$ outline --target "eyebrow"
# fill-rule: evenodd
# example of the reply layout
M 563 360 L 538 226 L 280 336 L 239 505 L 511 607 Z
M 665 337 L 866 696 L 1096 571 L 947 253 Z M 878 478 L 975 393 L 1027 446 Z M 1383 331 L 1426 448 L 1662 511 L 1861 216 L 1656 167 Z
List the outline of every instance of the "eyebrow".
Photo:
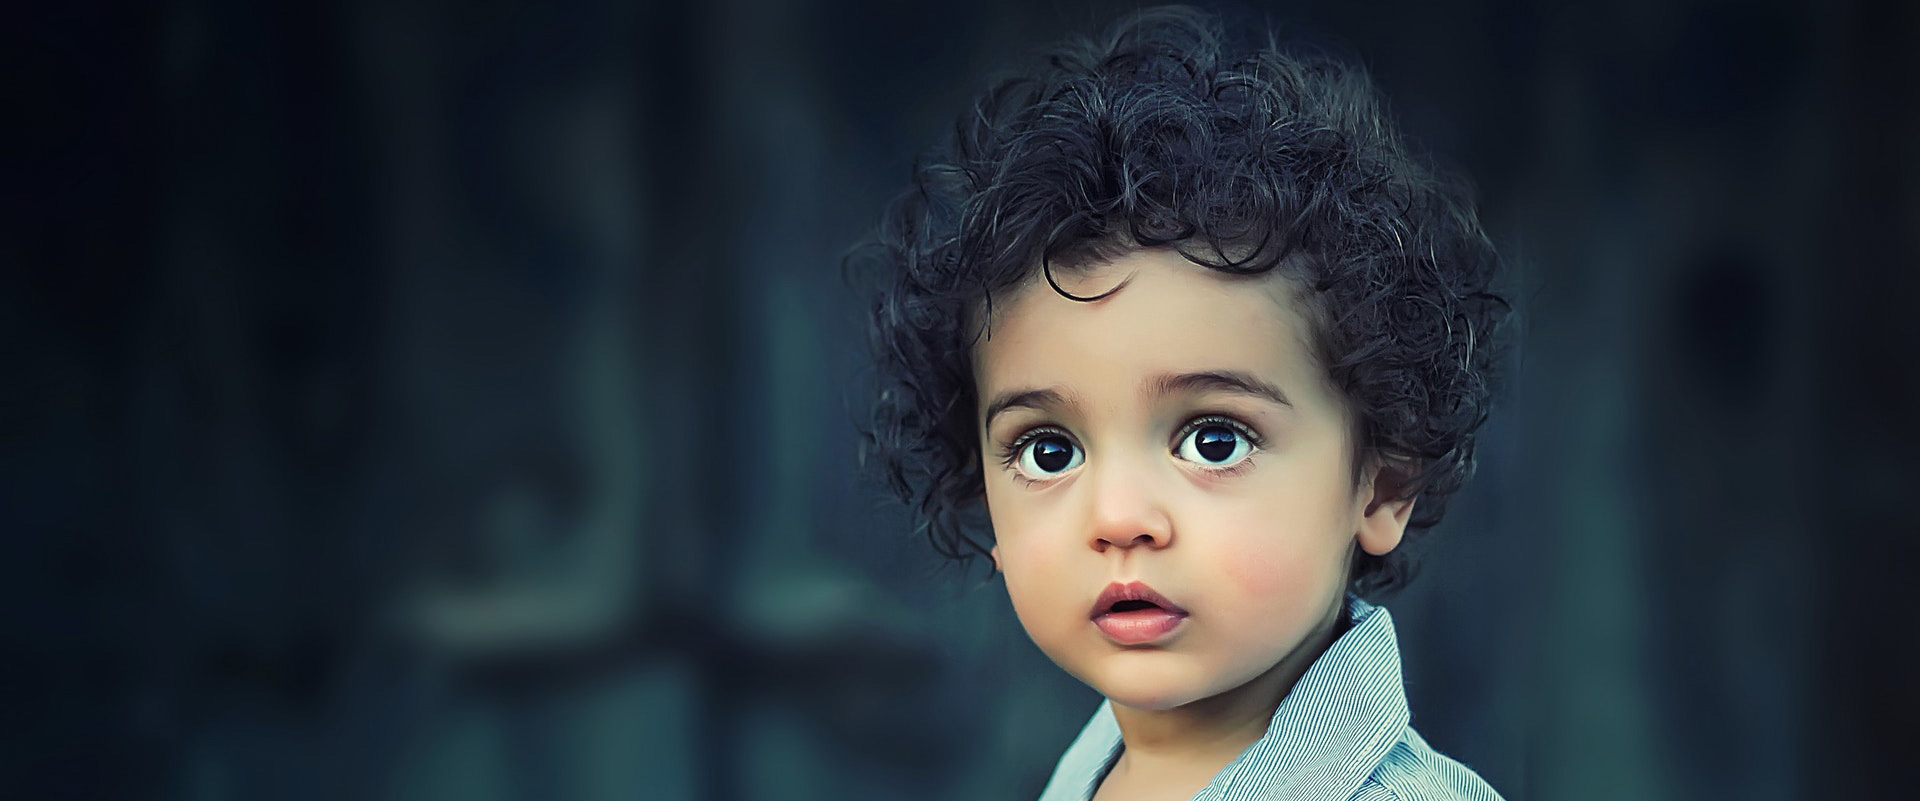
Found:
M 1222 370 L 1163 375 L 1151 383 L 1156 396 L 1181 393 L 1218 392 L 1248 395 L 1265 399 L 1280 405 L 1291 407 L 1292 403 L 1278 387 L 1251 374 L 1238 371 Z
M 1251 374 L 1239 371 L 1219 370 L 1162 375 L 1147 382 L 1144 387 L 1155 396 L 1185 393 L 1220 392 L 1258 397 L 1290 408 L 1293 404 L 1278 387 Z M 1065 397 L 1057 389 L 1024 389 L 998 394 L 986 408 L 984 423 L 989 428 L 994 417 L 1005 411 L 1016 408 L 1029 408 L 1039 410 L 1066 405 Z
M 989 426 L 996 415 L 1013 408 L 1028 408 L 1039 410 L 1066 404 L 1064 398 L 1059 391 L 1051 389 L 1030 389 L 999 394 L 987 407 L 984 425 Z

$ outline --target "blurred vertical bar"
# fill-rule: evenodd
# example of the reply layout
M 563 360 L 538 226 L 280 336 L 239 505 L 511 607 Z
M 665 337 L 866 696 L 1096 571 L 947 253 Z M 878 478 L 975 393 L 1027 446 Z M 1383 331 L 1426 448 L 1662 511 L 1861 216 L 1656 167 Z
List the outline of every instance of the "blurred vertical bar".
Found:
M 1820 180 L 1803 221 L 1821 234 L 1816 246 L 1823 269 L 1805 304 L 1818 322 L 1811 346 L 1821 357 L 1810 379 L 1818 402 L 1804 428 L 1813 440 L 1801 472 L 1819 506 L 1813 529 L 1825 562 L 1800 566 L 1822 582 L 1816 634 L 1805 657 L 1818 668 L 1807 688 L 1811 753 L 1818 771 L 1803 777 L 1798 789 L 1808 797 L 1895 795 L 1911 786 L 1914 721 L 1920 718 L 1920 687 L 1907 670 L 1920 654 L 1915 638 L 1913 568 L 1920 563 L 1920 526 L 1913 508 L 1920 481 L 1920 400 L 1920 336 L 1913 320 L 1920 293 L 1920 46 L 1920 3 L 1857 0 L 1821 6 L 1824 32 L 1821 117 L 1830 138 L 1823 142 Z

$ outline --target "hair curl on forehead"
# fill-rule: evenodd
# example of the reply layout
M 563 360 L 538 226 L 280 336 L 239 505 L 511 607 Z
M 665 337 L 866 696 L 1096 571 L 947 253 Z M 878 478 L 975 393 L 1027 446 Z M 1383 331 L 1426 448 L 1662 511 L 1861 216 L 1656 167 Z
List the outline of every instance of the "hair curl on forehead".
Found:
M 1217 20 L 1188 8 L 1164 8 L 1133 13 L 1097 39 L 1069 41 L 1024 73 L 1004 77 L 977 97 L 947 141 L 917 161 L 909 187 L 889 204 L 874 239 L 849 257 L 849 270 L 872 284 L 870 334 L 877 380 L 861 454 L 915 514 L 936 551 L 959 561 L 987 553 L 990 536 L 981 506 L 984 489 L 971 354 L 995 295 L 1040 277 L 1062 293 L 1051 271 L 1144 248 L 1171 247 L 1196 264 L 1231 273 L 1281 272 L 1294 282 L 1312 329 L 1311 348 L 1354 419 L 1355 472 L 1371 458 L 1400 467 L 1404 495 L 1416 498 L 1406 542 L 1440 522 L 1449 498 L 1473 473 L 1475 433 L 1488 414 L 1497 328 L 1509 305 L 1492 287 L 1500 262 L 1461 183 L 1441 179 L 1398 136 L 1365 73 L 1327 57 L 1289 54 L 1273 44 L 1231 52 Z M 1380 558 L 1359 552 L 1348 585 L 1362 595 L 1392 589 L 1410 576 L 1405 547 Z

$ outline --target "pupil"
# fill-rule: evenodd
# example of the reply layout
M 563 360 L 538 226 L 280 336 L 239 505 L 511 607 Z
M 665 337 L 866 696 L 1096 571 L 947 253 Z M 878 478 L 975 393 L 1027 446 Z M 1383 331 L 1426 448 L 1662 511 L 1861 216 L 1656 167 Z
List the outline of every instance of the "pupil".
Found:
M 1034 443 L 1034 461 L 1039 468 L 1049 473 L 1062 471 L 1069 463 L 1071 456 L 1071 448 L 1059 439 L 1045 439 Z
M 1203 458 L 1213 462 L 1221 462 L 1230 457 L 1236 446 L 1237 434 L 1229 429 L 1216 426 L 1202 429 L 1197 435 L 1196 450 Z

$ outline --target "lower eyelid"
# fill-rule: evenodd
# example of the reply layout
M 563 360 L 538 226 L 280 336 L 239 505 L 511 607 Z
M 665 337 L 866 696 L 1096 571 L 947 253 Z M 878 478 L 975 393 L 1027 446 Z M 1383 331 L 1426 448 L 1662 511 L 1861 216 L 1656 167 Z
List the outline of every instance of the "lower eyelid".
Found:
M 1214 478 L 1237 476 L 1251 469 L 1258 450 L 1256 450 L 1232 465 L 1221 467 L 1210 466 L 1199 463 L 1193 463 L 1197 469 Z

